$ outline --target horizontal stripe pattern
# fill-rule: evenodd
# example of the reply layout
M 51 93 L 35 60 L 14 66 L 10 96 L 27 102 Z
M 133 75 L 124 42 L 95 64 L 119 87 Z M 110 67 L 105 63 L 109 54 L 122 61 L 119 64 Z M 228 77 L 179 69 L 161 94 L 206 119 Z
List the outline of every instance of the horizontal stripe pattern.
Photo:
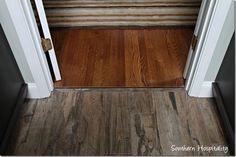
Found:
M 170 26 L 181 25 L 195 25 L 201 1 L 202 0 L 125 0 L 127 1 L 121 0 L 43 0 L 48 20 L 50 26 L 55 27 L 65 27 L 88 26 L 151 26 L 165 26 L 172 25 Z

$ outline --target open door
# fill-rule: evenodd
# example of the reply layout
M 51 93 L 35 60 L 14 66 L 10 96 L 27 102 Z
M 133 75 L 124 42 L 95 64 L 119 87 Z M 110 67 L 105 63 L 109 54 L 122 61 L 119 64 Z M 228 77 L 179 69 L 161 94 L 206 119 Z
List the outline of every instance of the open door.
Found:
M 187 60 L 183 76 L 186 80 L 186 89 L 188 90 L 197 64 L 200 54 L 201 48 L 203 44 L 204 39 L 208 28 L 210 19 L 215 6 L 216 0 L 202 0 L 202 2 L 198 17 L 191 43 Z
M 200 33 L 199 32 L 201 26 L 202 28 L 204 21 L 203 23 L 204 19 L 204 18 L 206 14 L 205 13 L 207 6 L 206 8 L 207 4 L 207 1 L 205 0 L 203 0 L 201 6 L 196 24 L 194 32 L 192 39 L 191 45 L 190 46 L 189 53 L 185 68 L 183 76 L 184 76 L 185 79 L 187 76 L 188 71 L 192 57 L 193 57 L 193 53 L 196 47 L 197 41 L 197 37 L 198 37 Z
M 57 81 L 61 80 L 61 76 L 57 60 L 55 53 L 54 47 L 53 45 L 51 36 L 47 20 L 43 4 L 42 0 L 34 0 L 35 4 L 39 19 L 42 28 L 43 34 L 42 41 L 43 45 L 46 45 L 46 48 L 44 48 L 44 51 L 47 51 L 49 53 L 49 57 L 51 64 L 52 69 L 55 79 L 55 81 Z

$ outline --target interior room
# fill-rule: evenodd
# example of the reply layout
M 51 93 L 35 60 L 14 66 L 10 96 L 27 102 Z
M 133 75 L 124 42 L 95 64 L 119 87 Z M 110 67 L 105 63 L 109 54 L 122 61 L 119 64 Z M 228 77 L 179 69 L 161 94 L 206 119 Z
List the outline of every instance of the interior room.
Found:
M 0 0 L 0 139 L 0 155 L 31 156 L 224 156 L 235 155 L 235 59 L 234 10 L 233 0 L 10 0 Z
M 86 1 L 82 0 L 72 1 L 59 1 L 43 0 L 48 22 L 50 27 L 53 42 L 61 74 L 61 81 L 55 81 L 55 87 L 184 87 L 184 82 L 183 73 L 187 59 L 193 33 L 201 3 L 201 0 L 161 0 L 130 0 L 126 1 L 118 0 L 101 1 L 94 0 Z

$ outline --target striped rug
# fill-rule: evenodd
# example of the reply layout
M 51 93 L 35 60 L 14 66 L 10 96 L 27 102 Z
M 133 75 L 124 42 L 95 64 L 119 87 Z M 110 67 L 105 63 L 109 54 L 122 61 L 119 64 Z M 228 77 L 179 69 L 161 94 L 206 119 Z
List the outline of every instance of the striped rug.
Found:
M 195 24 L 200 6 L 202 0 L 43 0 L 49 24 L 52 27 L 65 27 L 88 26 L 181 26 L 188 25 L 190 26 Z

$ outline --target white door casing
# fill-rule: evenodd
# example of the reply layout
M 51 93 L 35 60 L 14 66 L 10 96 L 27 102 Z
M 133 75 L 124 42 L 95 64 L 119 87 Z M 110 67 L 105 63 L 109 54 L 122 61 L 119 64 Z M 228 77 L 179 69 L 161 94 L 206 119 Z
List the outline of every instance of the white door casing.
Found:
M 199 37 L 200 35 L 199 31 L 202 27 L 204 23 L 202 22 L 205 21 L 204 17 L 206 16 L 206 12 L 208 8 L 207 7 L 207 1 L 208 3 L 211 1 L 207 0 L 202 0 L 201 6 L 199 12 L 195 28 L 193 35 L 196 35 L 194 36 Z M 191 64 L 193 57 L 194 59 L 193 52 L 194 54 L 192 47 L 190 46 L 189 52 L 185 67 L 183 75 L 183 76 L 186 80 L 190 67 L 190 63 Z M 198 41 L 197 45 L 199 43 Z
M 230 14 L 233 3 L 233 0 L 211 0 L 211 3 L 208 9 L 212 9 L 206 17 L 206 21 L 203 27 L 202 34 L 197 45 L 195 57 L 193 59 L 192 65 L 186 78 L 186 84 L 185 88 L 190 96 L 199 97 L 212 97 L 212 83 L 215 80 L 209 81 L 205 81 L 205 77 L 207 73 L 213 56 L 216 49 L 217 43 L 227 48 L 230 40 L 233 33 L 234 28 L 233 23 L 233 15 L 231 12 Z M 222 40 L 220 37 L 221 33 L 224 28 L 227 28 L 229 32 L 224 39 L 228 38 L 229 40 Z M 227 16 L 230 16 L 230 21 L 226 22 Z M 221 53 L 225 54 L 226 50 Z M 217 71 L 220 69 L 214 69 Z M 222 63 L 218 63 L 219 65 Z
M 41 39 L 37 24 L 35 20 L 35 18 L 30 1 L 26 0 L 21 0 L 21 3 L 25 13 L 28 24 L 30 24 L 30 26 L 29 28 L 32 34 L 33 36 L 34 34 L 34 40 L 33 40 L 38 51 L 37 51 L 38 56 L 44 61 L 41 62 L 41 66 L 44 70 L 45 75 L 48 83 L 49 88 L 52 90 L 53 90 L 53 81 L 51 75 L 49 75 L 50 73 L 49 66 L 48 66 L 46 57 L 43 51 L 41 43 Z M 46 63 L 44 65 L 43 62 Z
M 20 58 L 16 58 L 19 67 L 24 68 L 24 66 L 28 66 L 29 70 L 24 73 L 31 73 L 33 78 L 29 81 L 30 80 L 25 80 L 28 86 L 28 98 L 42 98 L 49 97 L 53 88 L 53 84 L 46 59 L 42 49 L 41 44 L 38 40 L 39 36 L 37 27 L 35 27 L 34 20 L 35 20 L 30 11 L 31 7 L 28 0 L 0 0 L 0 12 L 1 16 L 0 20 L 2 26 L 13 52 L 22 57 Z M 22 58 L 24 59 L 24 65 L 21 65 Z
M 2 2 L 4 2 L 6 8 L 4 11 L 8 12 L 10 15 L 8 19 L 3 19 L 6 21 L 12 21 L 11 26 L 8 22 L 3 23 L 3 28 L 9 41 L 10 45 L 14 45 L 17 38 L 22 49 L 22 53 L 26 58 L 27 63 L 31 72 L 33 76 L 34 82 L 29 84 L 35 87 L 34 92 L 30 92 L 29 98 L 44 98 L 50 96 L 50 93 L 53 89 L 53 82 L 50 74 L 48 65 L 42 49 L 40 39 L 39 33 L 35 18 L 32 12 L 32 7 L 28 0 L 10 0 L 0 0 L 2 6 Z M 220 33 L 223 28 L 223 24 L 226 17 L 231 4 L 231 0 L 215 0 L 216 2 L 212 14 L 208 20 L 209 24 L 206 28 L 206 32 L 203 38 L 201 46 L 197 46 L 199 56 L 196 61 L 196 65 L 194 69 L 191 69 L 192 73 L 191 80 L 188 75 L 186 78 L 187 84 L 186 88 L 185 88 L 190 96 L 197 96 L 195 97 L 204 96 L 201 92 L 203 89 L 202 87 L 207 84 L 204 81 L 214 50 L 219 39 Z M 9 33 L 8 27 L 15 27 L 15 32 L 10 33 L 14 35 L 8 35 Z
M 195 50 L 194 52 L 191 46 L 189 51 L 190 51 L 184 73 L 184 78 L 186 78 L 186 87 L 184 87 L 188 90 L 192 80 L 199 58 L 199 57 L 201 53 L 201 49 L 206 35 L 207 31 L 209 28 L 210 19 L 211 19 L 215 7 L 216 1 L 217 0 L 203 0 L 201 8 L 201 12 L 200 12 L 196 27 L 194 33 L 198 38 L 198 39 Z

